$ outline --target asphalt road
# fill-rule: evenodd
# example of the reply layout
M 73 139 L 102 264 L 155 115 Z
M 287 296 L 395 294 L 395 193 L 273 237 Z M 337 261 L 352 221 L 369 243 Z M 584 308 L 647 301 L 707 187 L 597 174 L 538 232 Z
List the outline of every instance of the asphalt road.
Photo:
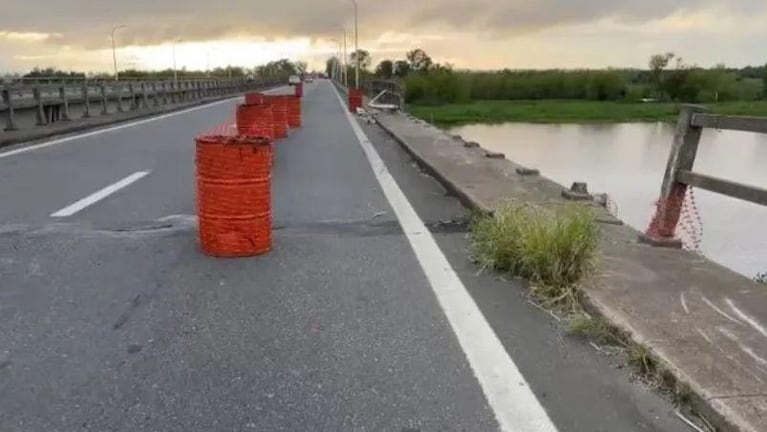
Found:
M 232 119 L 235 99 L 37 148 L 0 158 L 0 431 L 500 431 L 558 430 L 562 432 L 619 431 L 689 432 L 673 415 L 673 408 L 587 344 L 564 337 L 555 320 L 528 303 L 517 284 L 479 273 L 467 259 L 466 211 L 431 178 L 421 173 L 405 153 L 376 126 L 363 124 L 360 131 L 370 140 L 362 146 L 329 82 L 318 82 L 306 87 L 303 127 L 279 143 L 273 177 L 275 248 L 271 254 L 255 259 L 219 260 L 202 256 L 197 249 L 194 218 L 194 135 Z M 455 311 L 469 310 L 441 296 L 418 238 L 432 239 L 449 264 L 443 270 L 453 275 L 482 313 L 456 318 Z M 398 201 L 381 168 L 373 171 L 365 144 L 378 154 L 408 202 Z M 461 335 L 472 334 L 481 339 L 486 329 L 498 340 L 480 353 Z M 414 232 L 401 213 L 408 203 L 431 233 Z M 505 427 L 528 415 L 541 429 Z M 502 354 L 490 376 L 481 357 Z M 505 406 L 498 388 L 525 403 Z M 515 365 L 524 378 L 507 376 L 503 365 Z

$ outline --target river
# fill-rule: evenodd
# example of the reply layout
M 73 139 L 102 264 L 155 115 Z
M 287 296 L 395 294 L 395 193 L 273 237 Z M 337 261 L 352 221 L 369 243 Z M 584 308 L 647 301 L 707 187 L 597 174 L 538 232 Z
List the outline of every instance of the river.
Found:
M 543 175 L 568 187 L 574 181 L 586 181 L 591 192 L 600 193 L 606 192 L 617 205 L 617 216 L 636 229 L 644 230 L 652 215 L 659 191 L 673 136 L 673 125 L 660 123 L 634 123 L 607 125 L 549 125 L 509 123 L 497 125 L 469 125 L 454 128 L 450 130 L 493 151 L 505 152 L 507 158 L 526 166 L 540 169 Z M 705 256 L 748 277 L 767 270 L 767 208 L 702 190 L 694 190 L 694 199 L 701 220 L 702 236 L 701 250 Z M 702 136 L 694 171 L 756 186 L 767 187 L 767 135 L 707 129 Z

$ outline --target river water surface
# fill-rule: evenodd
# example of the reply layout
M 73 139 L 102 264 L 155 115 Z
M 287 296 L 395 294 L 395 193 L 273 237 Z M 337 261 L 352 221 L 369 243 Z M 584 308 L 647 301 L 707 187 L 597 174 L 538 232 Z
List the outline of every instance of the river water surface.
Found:
M 673 125 L 658 123 L 637 123 L 610 125 L 548 125 L 509 123 L 498 125 L 469 125 L 451 129 L 451 133 L 461 134 L 466 140 L 477 141 L 485 148 L 506 153 L 507 158 L 526 166 L 540 169 L 543 175 L 567 187 L 574 181 L 586 181 L 592 193 L 606 192 L 617 205 L 617 216 L 636 229 L 644 230 L 652 215 L 659 191 L 673 136 Z M 767 270 L 767 208 L 705 191 L 695 189 L 694 197 L 702 223 L 702 251 L 709 258 L 749 277 Z M 744 183 L 767 188 L 767 135 L 706 129 L 700 145 L 694 171 Z

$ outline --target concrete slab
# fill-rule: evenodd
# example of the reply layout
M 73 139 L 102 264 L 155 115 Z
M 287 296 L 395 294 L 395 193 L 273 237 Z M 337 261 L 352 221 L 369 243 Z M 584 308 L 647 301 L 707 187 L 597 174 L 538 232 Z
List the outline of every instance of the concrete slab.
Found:
M 611 215 L 594 204 L 604 225 L 598 277 L 585 288 L 587 302 L 599 313 L 651 350 L 678 380 L 689 385 L 694 394 L 693 406 L 722 430 L 752 432 L 767 431 L 767 289 L 698 255 L 679 250 L 654 248 L 637 243 L 638 233 L 628 226 L 610 223 Z M 511 200 L 546 205 L 561 205 L 565 202 L 561 194 L 565 188 L 542 176 L 525 176 L 517 173 L 521 166 L 511 161 L 485 158 L 482 148 L 468 149 L 441 131 L 420 124 L 397 114 L 380 114 L 378 123 L 393 136 L 430 172 L 467 205 L 489 213 Z

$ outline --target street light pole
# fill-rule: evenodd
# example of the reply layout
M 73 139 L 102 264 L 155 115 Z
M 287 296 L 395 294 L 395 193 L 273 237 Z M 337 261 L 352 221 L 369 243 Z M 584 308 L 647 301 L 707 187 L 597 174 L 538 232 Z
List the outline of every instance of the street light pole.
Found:
M 174 84 L 176 84 L 177 86 L 178 78 L 177 74 L 176 55 L 176 45 L 175 40 L 172 44 L 172 48 L 173 68 L 173 74 Z
M 115 33 L 117 30 L 127 27 L 124 25 L 119 25 L 112 28 L 111 34 L 111 38 L 113 55 L 113 60 L 115 77 L 115 81 L 119 81 L 119 75 L 117 63 L 116 50 L 115 37 Z
M 338 81 L 340 84 L 339 75 L 342 73 L 340 64 L 341 48 L 341 42 L 337 39 L 333 38 L 329 40 L 335 43 L 338 45 L 337 49 L 334 53 L 334 58 L 332 74 L 332 79 Z
M 343 53 L 343 72 L 342 77 L 343 75 L 344 87 L 345 85 L 348 89 L 348 81 L 347 50 L 347 33 L 345 27 L 344 30 Z
M 355 88 L 359 89 L 360 60 L 360 56 L 358 42 L 358 5 L 357 0 L 352 0 L 354 5 L 355 21 L 355 61 L 356 65 L 355 72 Z

